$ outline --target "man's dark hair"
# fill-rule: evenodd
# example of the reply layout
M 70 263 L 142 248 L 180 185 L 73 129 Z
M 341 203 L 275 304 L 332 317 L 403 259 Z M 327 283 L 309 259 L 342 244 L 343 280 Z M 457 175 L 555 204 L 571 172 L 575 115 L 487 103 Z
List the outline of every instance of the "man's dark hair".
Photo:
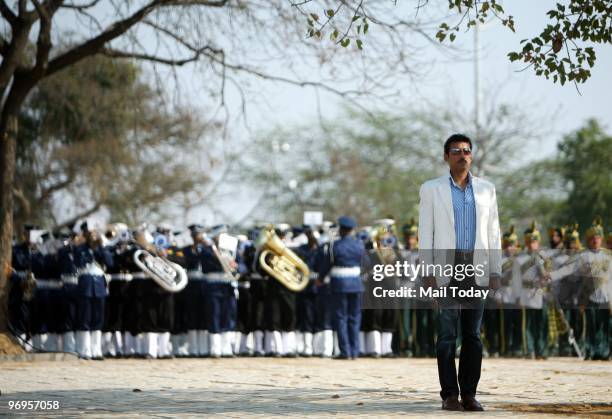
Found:
M 473 148 L 471 139 L 465 135 L 463 134 L 453 134 L 445 141 L 444 146 L 444 153 L 447 154 L 449 153 L 450 145 L 453 143 L 462 142 L 466 142 L 470 144 L 470 148 Z

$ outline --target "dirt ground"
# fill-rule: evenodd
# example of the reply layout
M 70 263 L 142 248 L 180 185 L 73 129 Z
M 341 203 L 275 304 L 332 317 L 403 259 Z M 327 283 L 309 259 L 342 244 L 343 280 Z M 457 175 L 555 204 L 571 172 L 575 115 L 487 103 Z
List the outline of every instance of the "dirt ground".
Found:
M 230 359 L 205 359 L 0 362 L 0 414 L 42 415 L 46 417 L 58 417 L 86 415 L 128 417 L 166 417 L 203 414 L 232 417 L 277 417 L 284 416 L 339 417 L 470 416 L 466 413 L 441 411 L 436 359 L 363 359 L 352 361 L 313 359 L 234 358 Z M 514 359 L 485 359 L 477 396 L 489 415 L 508 417 L 611 416 L 612 412 L 612 362 L 591 361 L 563 358 L 553 358 L 545 361 Z M 10 409 L 8 403 L 18 401 L 57 401 L 56 409 Z

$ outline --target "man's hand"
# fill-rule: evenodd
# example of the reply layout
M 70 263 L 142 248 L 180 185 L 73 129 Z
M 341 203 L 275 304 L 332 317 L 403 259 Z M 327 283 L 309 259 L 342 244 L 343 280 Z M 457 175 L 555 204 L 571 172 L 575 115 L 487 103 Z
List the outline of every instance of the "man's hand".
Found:
M 501 286 L 501 279 L 499 275 L 495 274 L 491 274 L 489 282 L 489 288 L 494 291 L 497 291 Z

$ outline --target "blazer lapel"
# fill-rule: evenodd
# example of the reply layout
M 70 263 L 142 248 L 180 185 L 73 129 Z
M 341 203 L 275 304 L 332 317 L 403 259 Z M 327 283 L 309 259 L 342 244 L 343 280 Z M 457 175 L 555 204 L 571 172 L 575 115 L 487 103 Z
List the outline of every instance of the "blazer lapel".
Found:
M 447 212 L 453 232 L 455 227 L 454 224 L 454 212 L 452 202 L 452 198 L 450 186 L 448 176 L 442 176 L 440 180 L 438 187 L 438 192 L 439 196 L 442 201 L 443 205 Z

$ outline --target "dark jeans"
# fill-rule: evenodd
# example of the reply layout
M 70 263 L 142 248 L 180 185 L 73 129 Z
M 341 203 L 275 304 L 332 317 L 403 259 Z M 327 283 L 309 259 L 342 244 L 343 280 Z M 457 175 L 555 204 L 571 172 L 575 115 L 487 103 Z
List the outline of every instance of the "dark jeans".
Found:
M 441 386 L 440 394 L 443 399 L 461 394 L 462 398 L 475 396 L 481 372 L 482 354 L 483 346 L 480 336 L 480 331 L 484 309 L 485 300 L 472 298 L 464 300 L 447 298 L 439 301 L 438 332 L 436 347 L 439 378 Z M 478 288 L 473 277 L 461 281 L 451 280 L 450 286 L 457 286 L 462 289 L 474 287 Z M 458 375 L 456 370 L 455 361 L 456 344 L 459 324 L 461 328 L 461 348 Z M 456 255 L 455 263 L 471 263 L 471 255 L 465 260 L 458 261 L 458 256 Z
M 483 314 L 484 305 L 479 308 L 440 308 L 438 319 L 438 335 L 436 348 L 437 354 L 438 370 L 441 387 L 440 394 L 443 400 L 450 395 L 475 396 L 478 383 L 480 378 L 483 346 L 480 337 L 480 330 Z M 457 328 L 460 321 L 462 337 L 458 376 L 456 371 L 455 359 Z

